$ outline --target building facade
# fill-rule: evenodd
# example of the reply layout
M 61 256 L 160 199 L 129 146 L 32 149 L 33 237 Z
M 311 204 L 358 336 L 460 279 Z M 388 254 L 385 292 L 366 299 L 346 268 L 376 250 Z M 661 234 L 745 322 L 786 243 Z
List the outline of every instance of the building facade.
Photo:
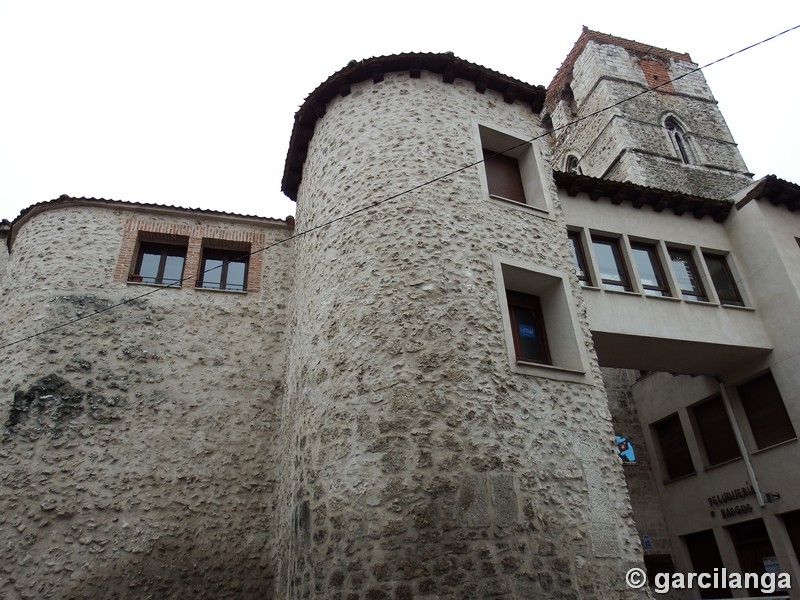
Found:
M 730 570 L 800 575 L 800 476 L 789 466 L 797 463 L 800 284 L 800 188 L 772 176 L 753 182 L 702 75 L 688 56 L 585 30 L 549 87 L 533 86 L 447 54 L 403 54 L 352 62 L 313 91 L 296 115 L 283 180 L 283 191 L 297 202 L 296 222 L 115 201 L 65 197 L 33 206 L 0 228 L 8 249 L 0 257 L 4 367 L 0 376 L 5 421 L 1 469 L 4 596 L 12 598 L 128 597 L 431 598 L 644 598 L 645 590 L 626 586 L 626 572 L 645 566 L 651 572 Z M 752 591 L 732 589 L 672 591 L 671 598 L 744 597 Z M 620 459 L 618 442 L 632 444 L 637 456 Z

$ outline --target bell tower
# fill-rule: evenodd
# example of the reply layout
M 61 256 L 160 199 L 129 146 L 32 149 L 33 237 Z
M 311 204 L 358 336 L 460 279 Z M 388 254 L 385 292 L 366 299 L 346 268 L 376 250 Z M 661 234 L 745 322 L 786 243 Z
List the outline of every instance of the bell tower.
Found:
M 612 180 L 627 181 L 646 186 L 677 191 L 720 200 L 751 182 L 751 177 L 702 73 L 688 55 L 593 31 L 585 28 L 548 88 L 545 109 L 553 124 L 553 168 Z

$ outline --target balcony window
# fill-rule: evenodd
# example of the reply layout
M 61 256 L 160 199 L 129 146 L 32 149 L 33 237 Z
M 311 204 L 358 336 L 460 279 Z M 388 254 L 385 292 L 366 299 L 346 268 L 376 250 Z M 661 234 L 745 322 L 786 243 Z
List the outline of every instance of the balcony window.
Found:
M 666 279 L 657 252 L 655 245 L 640 243 L 631 244 L 632 254 L 638 270 L 640 282 L 645 295 L 668 297 L 670 293 L 666 283 Z
M 704 258 L 713 284 L 720 302 L 722 305 L 744 306 L 744 303 L 739 292 L 725 257 L 720 255 L 704 253 Z
M 608 290 L 623 291 L 630 291 L 631 287 L 620 249 L 619 240 L 612 238 L 593 236 L 592 241 L 594 252 L 596 257 L 602 283 L 602 287 Z
M 681 296 L 685 299 L 700 301 L 706 301 L 707 298 L 694 260 L 691 251 L 674 248 L 669 248 L 669 253 L 674 273 L 677 280 Z

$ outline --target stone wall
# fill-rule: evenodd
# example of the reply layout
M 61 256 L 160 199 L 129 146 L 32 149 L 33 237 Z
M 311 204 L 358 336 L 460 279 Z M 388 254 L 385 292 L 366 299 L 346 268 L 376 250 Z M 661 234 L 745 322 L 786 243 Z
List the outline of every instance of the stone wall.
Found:
M 291 310 L 287 379 L 281 436 L 286 443 L 278 516 L 279 596 L 342 598 L 619 598 L 635 596 L 624 584 L 624 571 L 641 560 L 621 468 L 612 448 L 613 429 L 596 360 L 581 383 L 515 373 L 507 357 L 500 303 L 506 301 L 497 281 L 492 260 L 505 255 L 571 274 L 565 228 L 551 179 L 544 184 L 555 209 L 551 215 L 484 197 L 477 167 L 297 239 L 296 287 Z M 515 131 L 525 140 L 541 132 L 538 117 L 525 106 L 506 103 L 498 93 L 478 94 L 468 82 L 442 83 L 441 77 L 425 72 L 417 80 L 404 73 L 386 75 L 382 82 L 357 84 L 349 95 L 332 100 L 315 128 L 298 198 L 297 229 L 305 230 L 477 159 L 476 121 Z M 569 296 L 581 315 L 579 337 L 588 341 L 590 333 L 574 276 Z
M 291 245 L 271 249 L 260 274 L 260 291 L 243 294 L 195 289 L 188 281 L 180 290 L 115 281 L 125 223 L 134 217 L 219 232 L 218 237 L 245 230 L 273 241 L 292 233 L 281 221 L 224 218 L 178 211 L 148 211 L 137 207 L 63 205 L 34 209 L 26 221 L 15 225 L 15 239 L 0 297 L 2 344 L 36 336 L 3 349 L 0 377 L 0 411 L 5 426 L 0 449 L 0 568 L 4 572 L 0 596 L 7 598 L 168 597 L 270 597 L 273 592 L 272 546 L 278 406 L 283 393 L 284 327 L 292 269 Z

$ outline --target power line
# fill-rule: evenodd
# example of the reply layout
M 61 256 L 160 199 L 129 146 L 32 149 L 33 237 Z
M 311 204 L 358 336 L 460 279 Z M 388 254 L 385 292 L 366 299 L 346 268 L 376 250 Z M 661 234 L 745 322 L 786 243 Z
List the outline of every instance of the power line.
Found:
M 249 257 L 319 230 L 383 204 L 401 197 L 484 163 L 487 159 L 507 153 L 545 137 L 553 132 L 562 130 L 599 115 L 625 103 L 652 92 L 695 73 L 729 59 L 735 56 L 800 28 L 800 24 L 790 28 L 703 65 L 653 87 L 645 89 L 605 107 L 577 118 L 552 130 L 520 142 L 504 150 L 493 153 L 480 159 L 379 200 L 374 201 L 354 210 L 314 226 L 242 255 L 238 260 Z M 49 328 L 1 345 L 0 350 L 13 346 L 107 312 L 125 305 L 133 303 L 168 288 L 178 287 L 190 277 L 185 277 L 169 285 L 158 287 L 93 312 L 64 322 Z M 222 267 L 219 265 L 198 274 L 204 275 Z

